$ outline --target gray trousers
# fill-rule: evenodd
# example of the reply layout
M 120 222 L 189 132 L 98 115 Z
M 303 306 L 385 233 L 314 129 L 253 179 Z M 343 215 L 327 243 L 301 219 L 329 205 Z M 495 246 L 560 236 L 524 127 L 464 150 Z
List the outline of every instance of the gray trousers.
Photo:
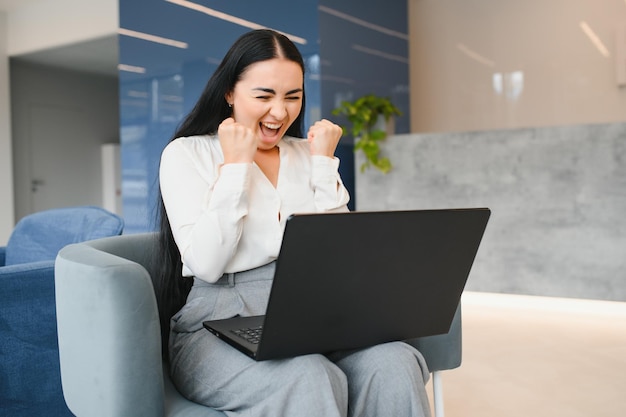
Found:
M 265 314 L 275 264 L 271 263 L 265 266 L 236 274 L 226 274 L 214 285 L 196 279 L 185 306 L 172 318 L 169 350 L 170 356 L 171 377 L 178 390 L 188 399 L 225 412 L 229 416 L 255 416 L 342 417 L 349 416 L 404 417 L 430 416 L 430 408 L 424 386 L 430 375 L 421 353 L 404 342 L 394 342 L 354 351 L 339 352 L 329 355 L 313 354 L 287 359 L 257 362 L 231 347 L 203 328 L 202 321 L 232 317 Z

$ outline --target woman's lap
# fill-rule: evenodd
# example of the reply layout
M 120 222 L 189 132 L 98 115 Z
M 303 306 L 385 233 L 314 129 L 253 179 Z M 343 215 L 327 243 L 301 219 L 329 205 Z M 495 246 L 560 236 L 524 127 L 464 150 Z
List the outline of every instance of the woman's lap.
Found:
M 308 415 L 304 409 L 311 408 L 311 415 L 345 416 L 347 407 L 347 382 L 344 373 L 323 355 L 307 355 L 290 359 L 266 361 L 256 361 L 241 353 L 207 331 L 200 330 L 193 333 L 177 336 L 172 345 L 171 366 L 172 380 L 180 391 L 191 400 L 217 409 L 236 411 L 245 409 L 248 415 L 273 415 L 267 410 L 283 410 L 284 415 Z M 286 413 L 290 408 L 295 413 Z
M 390 411 L 389 407 L 401 405 L 402 409 L 393 411 L 399 417 L 404 410 L 409 412 L 403 415 L 419 416 L 428 415 L 428 403 L 424 386 L 428 378 L 428 371 L 419 352 L 405 343 L 395 342 L 349 352 L 340 352 L 327 356 L 316 354 L 281 360 L 256 361 L 248 357 L 205 330 L 200 330 L 193 333 L 177 335 L 172 345 L 174 349 L 171 362 L 172 379 L 180 391 L 191 400 L 221 410 L 246 410 L 247 415 L 277 414 L 276 410 L 282 410 L 283 415 L 316 415 L 335 416 L 379 414 L 383 411 Z
M 354 416 L 430 416 L 430 406 L 426 392 L 425 385 L 429 378 L 429 372 L 423 356 L 413 347 L 403 342 L 391 342 L 348 352 L 337 352 L 330 355 L 330 359 L 344 372 L 348 379 L 349 415 Z

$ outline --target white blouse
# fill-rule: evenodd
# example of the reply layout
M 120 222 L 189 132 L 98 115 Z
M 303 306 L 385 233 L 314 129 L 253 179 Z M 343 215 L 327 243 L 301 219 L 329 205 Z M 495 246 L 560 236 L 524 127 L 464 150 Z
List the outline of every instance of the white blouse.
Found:
M 278 256 L 286 220 L 290 214 L 311 212 L 346 211 L 349 195 L 338 174 L 339 159 L 322 156 L 311 156 L 307 140 L 285 137 L 279 142 L 280 164 L 276 189 L 256 164 L 223 164 L 223 154 L 217 136 L 194 136 L 179 138 L 169 143 L 162 153 L 159 176 L 162 196 L 174 238 L 181 253 L 184 276 L 192 276 L 214 283 L 225 273 L 239 272 L 267 264 Z

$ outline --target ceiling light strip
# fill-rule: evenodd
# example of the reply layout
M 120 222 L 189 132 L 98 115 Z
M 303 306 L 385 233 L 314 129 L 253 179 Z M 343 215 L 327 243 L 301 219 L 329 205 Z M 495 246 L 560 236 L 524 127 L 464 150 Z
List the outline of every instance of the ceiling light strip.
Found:
M 607 47 L 605 46 L 597 35 L 590 27 L 585 21 L 581 21 L 580 26 L 584 33 L 586 34 L 593 44 L 604 57 L 608 58 L 610 57 L 610 53 Z
M 396 61 L 407 64 L 409 63 L 408 59 L 405 57 L 391 54 L 374 49 L 366 47 L 361 45 L 353 44 L 352 47 L 355 50 L 372 55 L 384 58 L 390 60 Z
M 350 22 L 387 35 L 399 38 L 408 41 L 409 37 L 407 34 L 390 29 L 384 27 L 376 24 L 371 23 L 353 16 L 328 7 L 320 5 L 318 8 L 319 11 L 326 13 L 345 20 Z
M 117 68 L 121 71 L 136 73 L 142 74 L 146 73 L 146 68 L 142 67 L 129 65 L 125 64 L 118 64 Z
M 184 49 L 188 49 L 188 44 L 185 42 L 178 41 L 154 35 L 144 33 L 122 28 L 118 28 L 118 33 L 122 35 L 136 38 L 148 41 Z
M 355 80 L 347 78 L 330 75 L 323 75 L 319 78 L 324 81 L 329 81 L 346 84 L 352 85 L 355 84 Z
M 250 21 L 231 15 L 185 0 L 164 0 L 170 3 L 191 9 L 228 22 L 232 23 L 251 29 L 271 29 L 267 27 L 254 22 Z M 307 40 L 301 37 L 276 30 L 278 32 L 286 36 L 291 40 L 296 43 L 304 45 L 307 44 Z

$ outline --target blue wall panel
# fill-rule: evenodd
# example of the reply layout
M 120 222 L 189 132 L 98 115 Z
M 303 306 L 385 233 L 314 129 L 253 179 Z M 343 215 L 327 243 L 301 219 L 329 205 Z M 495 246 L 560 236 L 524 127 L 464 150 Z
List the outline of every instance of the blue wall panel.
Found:
M 352 101 L 364 95 L 372 93 L 390 98 L 404 115 L 396 120 L 396 133 L 410 133 L 409 116 L 408 20 L 406 0 L 369 1 L 353 0 L 320 0 L 319 5 L 320 42 L 322 93 L 321 99 L 322 113 L 324 117 L 332 118 L 340 124 L 346 121 L 331 115 L 333 110 L 344 100 Z M 341 142 L 336 154 L 341 159 L 340 172 L 344 182 L 351 193 L 350 209 L 354 210 L 356 203 L 354 171 L 353 138 L 345 137 Z

